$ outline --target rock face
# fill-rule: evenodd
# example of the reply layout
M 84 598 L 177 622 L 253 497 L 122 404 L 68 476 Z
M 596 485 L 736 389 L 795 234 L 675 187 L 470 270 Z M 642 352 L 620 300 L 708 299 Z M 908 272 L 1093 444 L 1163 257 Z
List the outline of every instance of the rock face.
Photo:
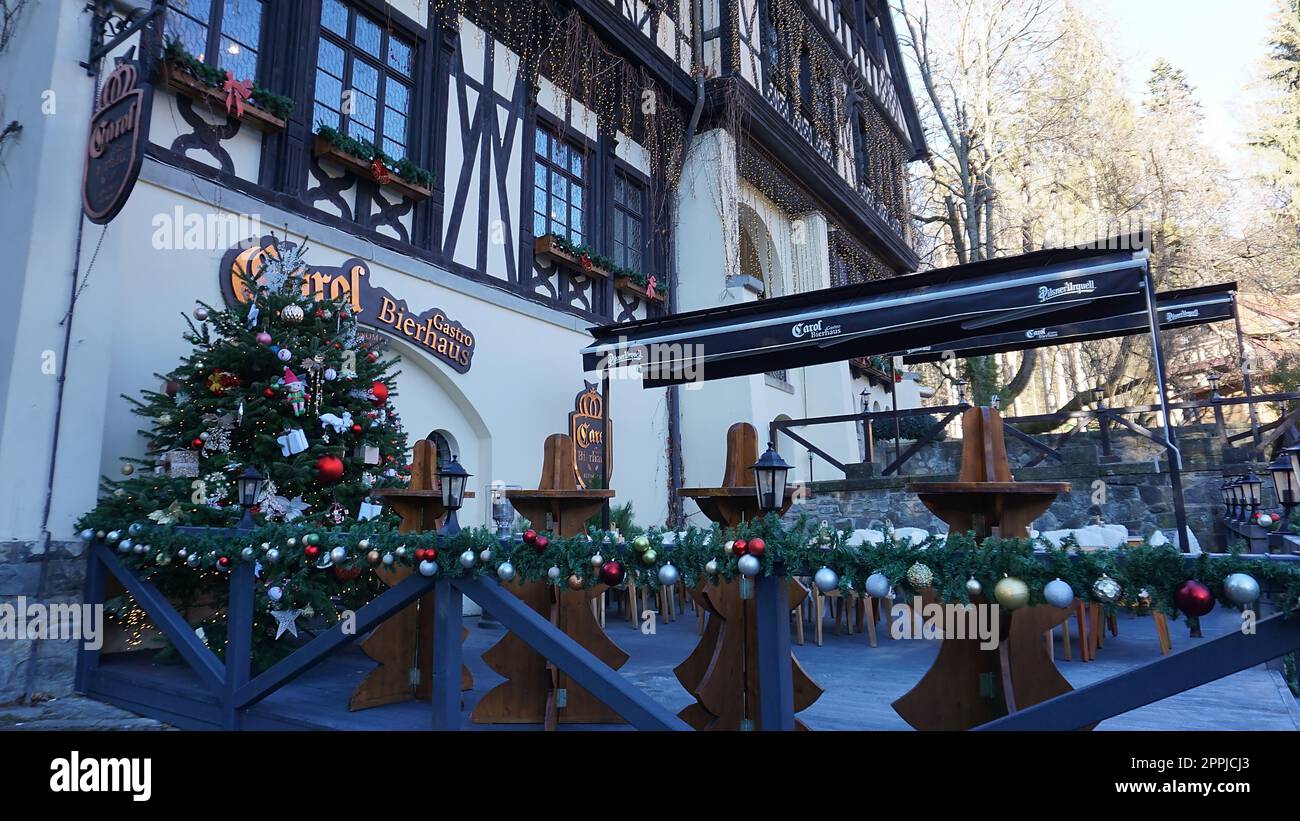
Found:
M 1008 454 L 1016 480 L 1070 482 L 1071 492 L 1062 494 L 1034 526 L 1041 531 L 1079 528 L 1099 521 L 1125 525 L 1133 537 L 1146 537 L 1159 528 L 1174 542 L 1174 504 L 1163 449 L 1133 434 L 1111 430 L 1112 454 L 1104 455 L 1096 431 L 1076 435 L 1060 446 L 1061 460 L 1049 457 L 1034 467 L 1022 467 L 1038 454 L 1030 446 L 1007 437 Z M 846 480 L 812 482 L 786 515 L 789 522 L 803 514 L 836 527 L 879 530 L 885 526 L 921 528 L 940 533 L 947 529 L 904 485 L 914 480 L 939 481 L 956 479 L 962 445 L 960 439 L 927 445 L 903 465 L 904 476 L 881 477 L 882 468 L 894 459 L 893 443 L 876 442 L 877 462 L 848 465 Z M 1191 428 L 1180 431 L 1184 494 L 1190 529 L 1207 550 L 1225 546 L 1219 488 L 1225 475 L 1240 475 L 1252 467 L 1260 476 L 1267 476 L 1264 463 L 1245 464 L 1240 449 L 1224 449 L 1210 431 Z M 1062 436 L 1050 435 L 1037 438 L 1056 448 Z M 1265 508 L 1272 505 L 1272 491 L 1265 488 Z
M 82 601 L 85 572 L 85 545 L 79 541 L 52 542 L 47 555 L 43 542 L 16 542 L 0 542 L 0 630 L 8 617 L 13 625 L 12 616 L 19 606 L 70 604 L 78 604 Z M 26 695 L 30 678 L 35 696 L 61 696 L 72 692 L 79 642 L 74 640 L 30 639 L 25 636 L 0 638 L 0 704 L 16 701 Z

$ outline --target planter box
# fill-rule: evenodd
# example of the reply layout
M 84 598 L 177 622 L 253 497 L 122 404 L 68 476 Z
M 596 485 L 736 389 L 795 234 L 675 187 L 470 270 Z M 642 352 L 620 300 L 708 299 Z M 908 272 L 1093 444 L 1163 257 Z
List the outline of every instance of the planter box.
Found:
M 562 250 L 551 235 L 536 238 L 535 245 L 535 255 L 550 259 L 554 264 L 572 269 L 579 275 L 609 278 L 610 272 L 593 263 L 590 268 L 584 267 L 580 258 Z
M 356 175 L 374 181 L 370 162 L 341 150 L 324 137 L 317 135 L 314 140 L 313 153 L 315 157 L 326 157 L 339 163 Z M 428 199 L 431 195 L 431 190 L 408 180 L 390 171 L 388 182 L 381 185 L 393 188 L 406 197 L 415 200 Z
M 616 289 L 624 292 L 633 294 L 644 301 L 652 303 L 664 303 L 664 298 L 663 294 L 657 291 L 655 297 L 650 297 L 645 288 L 635 282 L 629 277 L 616 277 L 614 281 L 614 285 Z
M 220 89 L 207 85 L 182 68 L 170 61 L 161 62 L 160 78 L 163 85 L 176 93 L 209 105 L 226 114 L 226 93 Z M 248 101 L 244 101 L 244 114 L 240 117 L 232 113 L 227 115 L 265 132 L 274 132 L 284 130 L 286 122 Z

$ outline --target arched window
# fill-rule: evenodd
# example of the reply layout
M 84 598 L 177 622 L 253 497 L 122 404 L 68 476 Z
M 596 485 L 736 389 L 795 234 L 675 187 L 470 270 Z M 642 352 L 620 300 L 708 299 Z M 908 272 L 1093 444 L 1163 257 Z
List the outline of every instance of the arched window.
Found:
M 443 432 L 438 430 L 433 430 L 425 438 L 433 444 L 436 452 L 436 468 L 439 469 L 445 464 L 450 461 L 453 455 L 452 443 L 447 435 Z

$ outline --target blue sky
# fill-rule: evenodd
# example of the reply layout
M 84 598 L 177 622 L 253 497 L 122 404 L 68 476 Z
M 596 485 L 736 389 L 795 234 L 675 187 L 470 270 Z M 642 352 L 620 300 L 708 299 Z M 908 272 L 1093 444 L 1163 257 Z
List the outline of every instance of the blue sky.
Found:
M 1242 142 L 1250 125 L 1251 83 L 1259 76 L 1258 63 L 1266 56 L 1275 0 L 1093 0 L 1085 6 L 1098 21 L 1114 25 L 1104 32 L 1117 55 L 1124 61 L 1123 76 L 1134 98 L 1140 95 L 1151 65 L 1161 56 L 1186 72 L 1206 113 L 1206 139 L 1227 162 L 1237 165 L 1234 146 Z

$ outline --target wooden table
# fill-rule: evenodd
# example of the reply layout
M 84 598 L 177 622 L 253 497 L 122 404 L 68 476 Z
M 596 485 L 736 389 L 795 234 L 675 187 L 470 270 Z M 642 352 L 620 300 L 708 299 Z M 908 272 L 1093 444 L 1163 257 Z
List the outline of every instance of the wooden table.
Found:
M 759 518 L 760 511 L 754 486 L 741 487 L 704 487 L 680 488 L 677 492 L 679 497 L 693 499 L 703 514 L 711 521 L 716 522 L 726 527 L 734 527 L 742 522 Z M 792 503 L 795 489 L 787 486 L 781 509 L 777 515 L 785 515 Z
M 965 533 L 973 530 L 978 538 L 989 538 L 995 531 L 1005 538 L 1027 538 L 1033 522 L 1049 508 L 1059 494 L 1069 492 L 1070 483 L 1034 482 L 956 482 L 909 483 L 906 490 L 913 491 L 934 515 L 948 524 L 950 533 Z

